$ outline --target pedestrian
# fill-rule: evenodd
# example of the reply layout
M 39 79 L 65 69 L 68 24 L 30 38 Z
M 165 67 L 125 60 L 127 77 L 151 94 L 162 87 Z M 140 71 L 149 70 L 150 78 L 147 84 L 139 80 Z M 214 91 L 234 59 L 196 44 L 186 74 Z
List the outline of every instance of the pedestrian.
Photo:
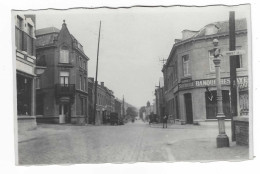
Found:
M 163 118 L 163 129 L 164 127 L 167 128 L 167 125 L 168 115 L 165 114 Z

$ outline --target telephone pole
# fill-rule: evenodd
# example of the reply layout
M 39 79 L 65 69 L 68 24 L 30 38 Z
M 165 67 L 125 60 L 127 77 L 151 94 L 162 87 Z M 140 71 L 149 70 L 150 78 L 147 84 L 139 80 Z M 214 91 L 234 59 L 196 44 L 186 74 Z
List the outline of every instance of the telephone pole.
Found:
M 96 112 L 97 96 L 97 86 L 98 80 L 97 82 L 98 74 L 98 68 L 99 52 L 100 36 L 101 26 L 101 22 L 100 20 L 99 33 L 98 42 L 97 55 L 96 70 L 95 86 L 94 95 L 94 125 L 98 124 L 96 122 Z M 98 123 L 99 125 L 99 120 Z

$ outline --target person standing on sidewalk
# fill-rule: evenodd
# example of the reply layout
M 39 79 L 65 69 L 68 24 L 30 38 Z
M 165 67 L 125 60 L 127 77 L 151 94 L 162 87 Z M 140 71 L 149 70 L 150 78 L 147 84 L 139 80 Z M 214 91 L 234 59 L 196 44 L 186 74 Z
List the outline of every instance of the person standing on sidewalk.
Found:
M 167 125 L 168 115 L 165 114 L 163 118 L 163 129 L 164 127 L 167 128 Z

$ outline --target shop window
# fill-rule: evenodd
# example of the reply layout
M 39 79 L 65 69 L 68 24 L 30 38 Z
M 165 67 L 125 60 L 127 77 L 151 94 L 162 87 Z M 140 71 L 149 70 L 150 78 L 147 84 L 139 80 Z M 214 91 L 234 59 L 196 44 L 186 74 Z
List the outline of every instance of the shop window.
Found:
M 69 63 L 69 49 L 68 51 L 67 47 L 63 47 L 60 51 L 60 63 Z
M 182 55 L 183 65 L 183 69 L 184 77 L 190 76 L 192 74 L 190 74 L 189 59 L 189 55 L 184 55 L 183 57 Z

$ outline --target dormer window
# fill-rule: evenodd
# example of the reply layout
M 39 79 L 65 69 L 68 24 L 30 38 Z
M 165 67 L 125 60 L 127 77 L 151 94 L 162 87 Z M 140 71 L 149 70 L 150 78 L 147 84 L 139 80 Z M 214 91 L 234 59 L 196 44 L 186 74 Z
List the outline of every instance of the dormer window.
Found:
M 69 63 L 69 51 L 67 47 L 62 47 L 60 51 L 60 63 Z
M 205 31 L 205 35 L 210 35 L 217 34 L 219 28 L 215 25 L 209 25 L 211 26 L 207 26 Z

